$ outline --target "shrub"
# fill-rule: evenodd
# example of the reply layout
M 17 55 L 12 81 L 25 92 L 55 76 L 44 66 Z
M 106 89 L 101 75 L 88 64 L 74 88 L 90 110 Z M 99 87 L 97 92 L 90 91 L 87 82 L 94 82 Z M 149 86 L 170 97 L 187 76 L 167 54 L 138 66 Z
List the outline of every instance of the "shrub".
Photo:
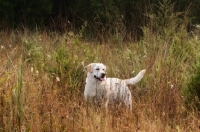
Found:
M 183 92 L 183 94 L 185 98 L 185 102 L 188 108 L 191 109 L 195 109 L 200 110 L 200 63 L 197 63 L 197 64 L 194 69 L 194 73 L 195 72 L 192 76 L 191 74 L 191 78 Z

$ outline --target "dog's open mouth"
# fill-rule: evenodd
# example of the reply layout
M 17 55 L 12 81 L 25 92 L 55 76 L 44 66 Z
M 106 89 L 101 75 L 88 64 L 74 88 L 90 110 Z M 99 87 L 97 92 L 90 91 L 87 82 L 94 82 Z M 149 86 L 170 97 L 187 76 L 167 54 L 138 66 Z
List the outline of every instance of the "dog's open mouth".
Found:
M 95 78 L 100 81 L 105 81 L 105 78 L 103 77 L 98 77 L 94 75 Z

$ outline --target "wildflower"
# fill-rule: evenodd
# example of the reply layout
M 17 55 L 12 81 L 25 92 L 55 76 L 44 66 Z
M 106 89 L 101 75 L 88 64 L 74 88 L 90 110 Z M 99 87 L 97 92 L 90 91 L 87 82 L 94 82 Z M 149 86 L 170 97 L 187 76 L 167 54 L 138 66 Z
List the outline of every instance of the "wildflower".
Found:
M 174 87 L 173 83 L 172 85 L 171 83 L 171 89 L 175 88 Z
M 33 67 L 31 67 L 31 72 L 33 72 Z
M 81 63 L 84 67 L 84 62 L 82 62 Z
M 29 51 L 28 54 L 29 57 L 31 55 L 31 51 Z
M 198 24 L 197 23 L 196 28 L 200 29 L 200 25 Z
M 56 82 L 60 82 L 60 81 L 59 77 L 56 77 Z
M 47 58 L 50 59 L 52 58 L 51 55 L 47 55 Z
M 71 30 L 68 34 L 70 36 L 74 36 L 74 34 Z
M 24 126 L 21 127 L 21 132 L 25 132 L 26 130 Z
M 167 83 L 170 84 L 170 88 L 173 89 L 174 87 L 174 85 L 170 82 Z
M 37 69 L 35 73 L 38 74 L 39 74 L 39 71 Z

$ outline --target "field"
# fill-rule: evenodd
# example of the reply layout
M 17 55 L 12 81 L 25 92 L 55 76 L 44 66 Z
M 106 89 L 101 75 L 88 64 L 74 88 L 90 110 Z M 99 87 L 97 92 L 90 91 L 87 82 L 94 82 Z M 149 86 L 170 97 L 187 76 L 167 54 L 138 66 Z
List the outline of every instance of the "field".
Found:
M 188 108 L 185 104 L 186 97 L 184 95 L 191 77 L 195 72 L 195 66 L 199 58 L 199 41 L 198 37 L 190 37 L 185 30 L 171 34 L 166 35 L 156 35 L 149 31 L 148 28 L 143 28 L 144 34 L 143 39 L 137 42 L 122 42 L 116 39 L 109 39 L 108 43 L 102 43 L 87 41 L 82 39 L 79 33 L 68 32 L 61 34 L 45 31 L 36 31 L 32 32 L 28 30 L 20 31 L 16 30 L 12 31 L 1 31 L 0 34 L 0 98 L 0 131 L 75 131 L 114 131 L 143 131 L 147 132 L 158 131 L 198 131 L 200 126 L 199 113 L 194 107 Z M 108 66 L 107 76 L 112 77 L 117 77 L 123 79 L 133 77 L 141 70 L 146 68 L 147 72 L 141 82 L 135 86 L 130 88 L 133 96 L 133 110 L 128 112 L 124 109 L 111 110 L 106 113 L 104 108 L 100 108 L 86 105 L 83 94 L 85 82 L 86 74 L 81 62 L 88 64 L 94 62 L 101 62 Z

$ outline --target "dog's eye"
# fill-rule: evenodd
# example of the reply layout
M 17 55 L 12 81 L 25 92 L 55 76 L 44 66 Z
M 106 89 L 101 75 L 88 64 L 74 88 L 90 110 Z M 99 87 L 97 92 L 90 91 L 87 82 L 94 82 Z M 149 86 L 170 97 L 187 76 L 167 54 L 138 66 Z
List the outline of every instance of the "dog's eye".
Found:
M 102 70 L 105 71 L 105 69 Z
M 99 68 L 95 69 L 98 70 L 99 70 Z

